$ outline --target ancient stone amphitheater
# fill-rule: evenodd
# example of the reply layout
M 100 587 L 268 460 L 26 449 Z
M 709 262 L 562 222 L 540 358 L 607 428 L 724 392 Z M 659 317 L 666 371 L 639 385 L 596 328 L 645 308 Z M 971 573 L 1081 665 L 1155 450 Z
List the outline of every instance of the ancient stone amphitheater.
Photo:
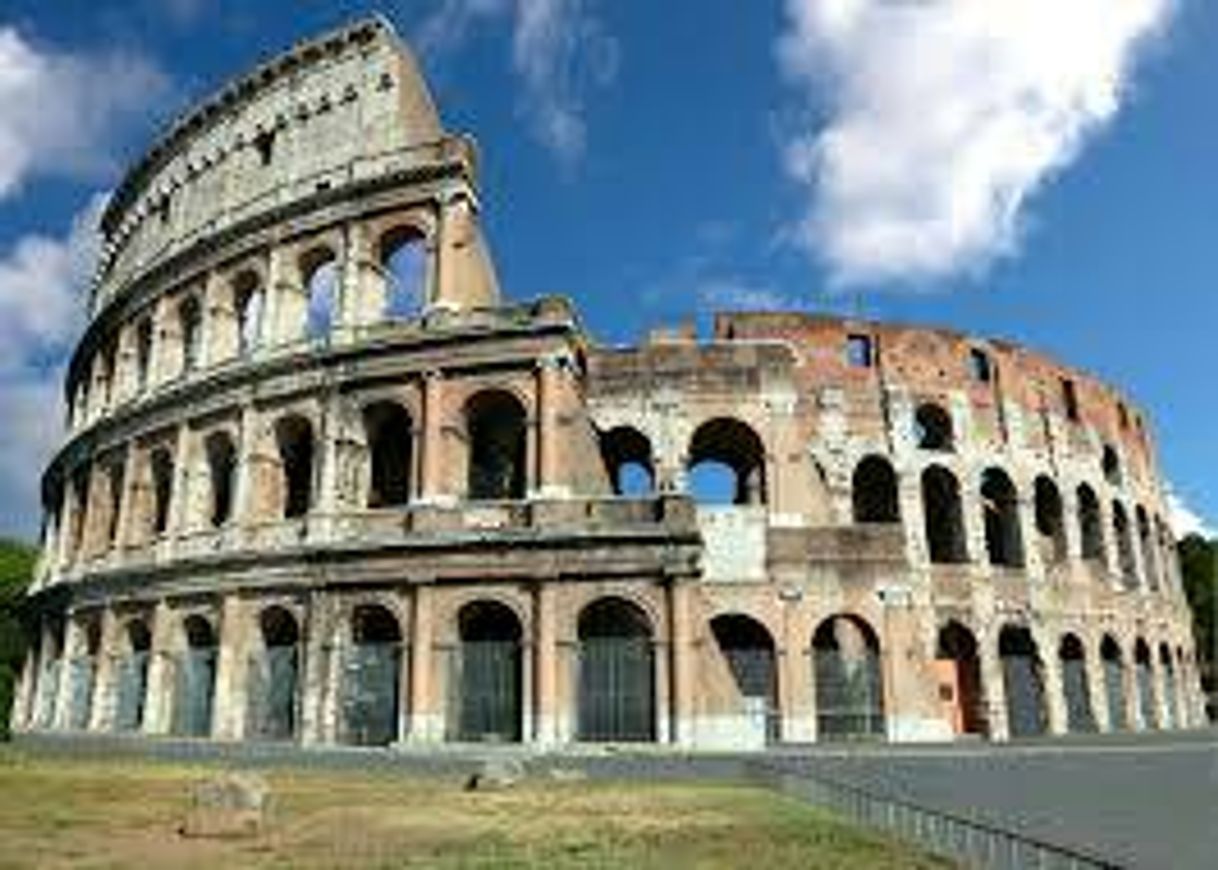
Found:
M 506 741 L 542 743 L 641 741 L 724 748 L 843 739 L 907 741 L 1186 727 L 1202 722 L 1194 650 L 1146 416 L 1111 386 L 1018 345 L 935 329 L 786 313 L 719 314 L 706 342 L 681 329 L 657 332 L 630 350 L 598 346 L 565 298 L 504 302 L 479 224 L 476 153 L 468 137 L 446 133 L 410 53 L 377 17 L 316 38 L 262 64 L 180 118 L 131 170 L 109 203 L 88 326 L 67 373 L 69 435 L 44 474 L 45 550 L 29 603 L 39 622 L 12 716 L 16 729 L 356 744 Z

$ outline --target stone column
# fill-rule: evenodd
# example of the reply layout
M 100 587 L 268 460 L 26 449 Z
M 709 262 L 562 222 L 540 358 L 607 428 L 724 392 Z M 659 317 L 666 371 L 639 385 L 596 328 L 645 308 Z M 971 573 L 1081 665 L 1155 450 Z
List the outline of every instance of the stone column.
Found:
M 192 473 L 190 466 L 190 431 L 188 423 L 179 424 L 175 437 L 173 477 L 170 499 L 169 520 L 165 535 L 171 539 L 177 539 L 185 536 L 193 524 L 190 515 Z
M 1103 660 L 1099 653 L 1099 646 L 1090 639 L 1086 639 L 1086 654 L 1084 659 L 1087 676 L 1088 697 L 1097 731 L 1102 733 L 1112 730 L 1108 710 L 1106 688 L 1106 680 Z
M 987 718 L 991 739 L 995 742 L 1004 742 L 1010 739 L 1005 680 L 1001 660 L 997 648 L 997 638 L 978 634 L 978 654 L 987 704 Z
M 689 582 L 679 578 L 670 578 L 668 590 L 671 629 L 672 742 L 682 745 L 692 745 L 695 739 L 694 680 L 694 641 L 690 599 L 692 591 Z
M 557 649 L 556 578 L 544 578 L 539 580 L 534 593 L 534 618 L 535 634 L 534 655 L 535 681 L 535 706 L 533 739 L 539 744 L 550 745 L 558 742 L 558 721 L 560 716 L 558 694 Z
M 815 742 L 816 737 L 816 720 L 812 680 L 812 664 L 810 656 L 810 638 L 802 636 L 798 615 L 799 600 L 803 596 L 796 590 L 785 590 L 779 594 L 783 599 L 783 635 L 779 642 L 778 674 L 782 722 L 781 737 L 784 742 L 793 743 Z
M 198 368 L 204 370 L 218 363 L 235 357 L 238 345 L 236 315 L 231 287 L 214 272 L 207 275 L 202 296 L 202 322 L 200 327 Z
M 411 626 L 411 654 L 410 742 L 429 742 L 442 739 L 442 716 L 436 710 L 433 688 L 434 666 L 433 662 L 432 599 L 433 590 L 427 582 L 415 586 L 414 603 Z
M 121 483 L 121 491 L 117 500 L 118 516 L 116 521 L 113 548 L 120 553 L 132 538 L 130 526 L 132 521 L 135 461 L 136 454 L 134 442 L 129 440 L 123 448 Z
M 534 419 L 536 424 L 532 431 L 534 436 L 533 454 L 537 458 L 532 489 L 537 495 L 544 497 L 563 494 L 564 487 L 559 486 L 558 448 L 558 381 L 562 376 L 563 361 L 556 355 L 549 355 L 537 360 L 535 376 L 536 397 Z
M 117 665 L 122 643 L 120 623 L 114 611 L 108 607 L 101 612 L 100 637 L 100 646 L 97 658 L 94 693 L 94 698 L 88 727 L 91 731 L 106 732 L 112 731 L 114 727 L 117 698 Z
M 219 739 L 240 740 L 244 735 L 247 690 L 248 650 L 247 636 L 248 630 L 244 604 L 236 593 L 229 593 L 223 597 L 220 608 L 219 644 L 214 694 L 214 710 L 212 718 L 212 737 Z
M 63 644 L 60 655 L 60 673 L 55 704 L 55 714 L 51 727 L 56 730 L 64 730 L 69 728 L 73 703 L 73 671 L 72 664 L 82 640 L 82 634 L 75 614 L 70 613 L 66 616 Z
M 141 731 L 146 734 L 165 734 L 170 731 L 171 721 L 174 668 L 172 657 L 175 645 L 173 639 L 175 627 L 172 623 L 173 613 L 167 602 L 163 600 L 156 603 L 153 613 L 151 647 L 147 678 L 145 710 Z
M 1047 734 L 1060 735 L 1068 732 L 1068 713 L 1065 705 L 1063 677 L 1061 663 L 1056 648 L 1049 644 L 1042 644 L 1040 639 L 1036 640 L 1041 659 L 1044 678 L 1043 692 L 1047 717 Z
M 443 477 L 445 458 L 445 436 L 443 422 L 443 377 L 439 371 L 429 371 L 424 374 L 423 389 L 423 426 L 421 471 L 420 478 L 420 500 L 424 502 L 442 501 L 446 495 Z
M 314 529 L 318 530 L 323 539 L 330 539 L 334 533 L 333 522 L 339 507 L 339 472 L 343 438 L 340 399 L 336 393 L 331 393 L 323 397 L 318 430 L 320 442 L 317 497 L 314 504 L 313 514 L 320 515 L 320 522 L 314 522 L 314 518 L 310 518 L 310 537 L 313 537 Z
M 337 690 L 331 660 L 335 654 L 331 647 L 340 628 L 332 622 L 327 600 L 322 593 L 314 592 L 310 597 L 308 618 L 304 621 L 305 635 L 303 640 L 304 654 L 300 707 L 301 712 L 300 739 L 303 745 L 316 745 L 333 739 L 335 730 L 327 717 L 329 697 Z

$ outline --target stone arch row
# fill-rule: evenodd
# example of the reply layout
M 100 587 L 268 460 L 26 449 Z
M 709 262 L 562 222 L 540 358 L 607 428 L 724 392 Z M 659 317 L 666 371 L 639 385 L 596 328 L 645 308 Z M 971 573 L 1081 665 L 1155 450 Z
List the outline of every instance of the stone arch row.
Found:
M 367 326 L 380 321 L 408 320 L 418 316 L 434 289 L 433 217 L 423 209 L 369 221 L 369 250 L 355 254 L 338 230 L 328 231 L 266 257 L 247 260 L 185 287 L 170 291 L 127 320 L 113 335 L 103 339 L 69 393 L 69 427 L 85 424 L 126 401 L 136 399 L 161 384 L 187 377 L 195 371 L 252 357 L 262 348 L 302 341 L 324 342 L 341 325 Z
M 993 712 L 1006 716 L 1001 726 L 1010 737 L 1036 736 L 1055 731 L 1066 733 L 1184 728 L 1190 723 L 1188 684 L 1189 659 L 1183 647 L 1162 640 L 1155 648 L 1139 635 L 1132 641 L 1134 669 L 1127 670 L 1121 646 L 1111 633 L 1104 633 L 1090 654 L 1078 632 L 1066 631 L 1060 635 L 1053 663 L 1047 662 L 1032 632 L 1025 626 L 1007 623 L 1000 627 L 997 638 L 999 691 L 987 685 L 983 655 L 973 631 L 954 618 L 942 624 L 937 635 L 935 668 L 939 698 L 956 734 L 991 735 L 998 730 L 990 719 Z M 1055 706 L 1061 711 L 1053 723 Z

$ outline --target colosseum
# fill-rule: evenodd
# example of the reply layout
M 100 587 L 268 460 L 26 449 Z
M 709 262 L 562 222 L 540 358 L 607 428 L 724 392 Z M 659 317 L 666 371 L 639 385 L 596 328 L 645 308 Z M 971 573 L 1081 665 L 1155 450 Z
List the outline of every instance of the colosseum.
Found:
M 37 625 L 11 717 L 16 731 L 108 732 L 238 741 L 374 745 L 516 742 L 545 746 L 641 741 L 704 749 L 837 740 L 938 741 L 1200 726 L 1202 717 L 1195 651 L 1147 418 L 1116 388 L 1018 344 L 950 331 L 798 313 L 719 313 L 707 339 L 684 327 L 657 330 L 630 349 L 598 345 L 567 298 L 503 299 L 480 221 L 476 150 L 468 137 L 446 132 L 411 54 L 384 19 L 366 19 L 300 44 L 233 81 L 170 125 L 118 186 L 102 219 L 103 250 L 89 298 L 89 320 L 67 372 L 68 434 L 43 475 L 44 550 L 27 603 Z

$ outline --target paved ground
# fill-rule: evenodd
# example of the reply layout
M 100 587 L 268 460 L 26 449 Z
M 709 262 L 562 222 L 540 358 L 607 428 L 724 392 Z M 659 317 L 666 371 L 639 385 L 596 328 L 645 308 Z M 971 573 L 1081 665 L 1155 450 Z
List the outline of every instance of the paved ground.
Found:
M 578 767 L 594 778 L 744 778 L 762 767 L 811 774 L 926 807 L 967 816 L 1053 844 L 1082 849 L 1127 867 L 1180 870 L 1212 870 L 1218 866 L 1218 731 L 1181 734 L 1117 735 L 996 745 L 940 746 L 791 747 L 758 755 L 676 753 L 661 747 L 617 752 L 577 747 L 541 756 L 520 746 L 491 749 L 464 747 L 376 750 L 331 748 L 309 749 L 273 744 L 218 744 L 205 741 L 153 740 L 106 737 L 24 737 L 21 742 L 47 751 L 110 755 L 124 752 L 174 759 L 218 760 L 248 764 L 300 764 L 332 767 L 397 767 L 417 773 L 459 775 L 474 770 L 487 755 L 510 754 L 521 757 L 530 768 Z

